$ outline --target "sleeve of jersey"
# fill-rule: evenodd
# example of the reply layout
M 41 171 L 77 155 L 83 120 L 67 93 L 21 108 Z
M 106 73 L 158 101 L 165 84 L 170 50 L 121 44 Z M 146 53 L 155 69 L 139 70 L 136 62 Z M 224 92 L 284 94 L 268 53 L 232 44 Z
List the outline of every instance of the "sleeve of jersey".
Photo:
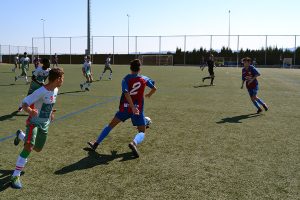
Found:
M 32 93 L 32 94 L 28 96 L 23 99 L 22 103 L 26 103 L 27 105 L 31 105 L 33 104 L 41 98 L 44 94 L 44 87 L 42 87 L 40 88 Z
M 128 85 L 125 79 L 123 79 L 122 82 L 122 91 L 123 93 L 127 93 L 128 91 Z
M 143 75 L 143 79 L 146 81 L 146 85 L 150 88 L 153 88 L 155 84 L 155 81 L 154 81 L 148 77 L 144 76 Z
M 255 75 L 260 76 L 260 74 L 256 68 L 254 67 L 253 66 L 252 71 L 253 75 L 255 76 L 257 76 Z

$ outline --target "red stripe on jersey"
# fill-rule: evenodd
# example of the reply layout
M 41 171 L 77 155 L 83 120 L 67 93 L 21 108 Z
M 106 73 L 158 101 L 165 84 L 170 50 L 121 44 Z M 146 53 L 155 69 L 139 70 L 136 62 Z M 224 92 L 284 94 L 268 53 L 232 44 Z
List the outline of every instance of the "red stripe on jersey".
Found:
M 29 145 L 32 137 L 32 133 L 34 128 L 34 125 L 32 124 L 30 125 L 29 126 L 29 130 L 28 137 L 26 142 L 27 142 Z

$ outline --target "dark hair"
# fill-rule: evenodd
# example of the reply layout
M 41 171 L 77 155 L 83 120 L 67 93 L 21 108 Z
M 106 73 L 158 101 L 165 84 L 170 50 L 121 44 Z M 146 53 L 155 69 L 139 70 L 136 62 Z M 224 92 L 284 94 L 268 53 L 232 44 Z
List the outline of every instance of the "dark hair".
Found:
M 41 64 L 42 63 L 44 67 L 49 68 L 50 68 L 50 63 L 49 59 L 45 58 L 42 58 L 41 60 Z
M 49 76 L 48 78 L 49 82 L 52 82 L 59 78 L 63 76 L 64 72 L 62 68 L 52 68 L 49 72 Z
M 87 59 L 91 59 L 91 56 L 89 55 L 86 56 Z
M 27 55 L 27 52 L 24 52 L 24 55 Z
M 139 59 L 135 59 L 131 61 L 130 64 L 130 70 L 134 72 L 139 72 L 141 64 L 141 61 Z
M 248 61 L 251 62 L 251 58 L 250 57 L 246 57 L 242 59 L 242 62 Z

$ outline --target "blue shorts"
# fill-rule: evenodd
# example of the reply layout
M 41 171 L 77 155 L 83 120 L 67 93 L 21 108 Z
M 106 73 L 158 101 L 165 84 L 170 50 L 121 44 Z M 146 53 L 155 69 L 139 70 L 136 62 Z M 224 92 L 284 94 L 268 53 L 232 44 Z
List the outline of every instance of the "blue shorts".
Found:
M 254 88 L 252 89 L 248 89 L 248 94 L 249 92 L 250 97 L 255 96 L 257 95 L 258 89 L 259 88 Z
M 122 112 L 118 111 L 115 115 L 115 117 L 116 117 L 122 121 L 124 122 L 125 121 L 130 118 L 131 118 L 131 119 L 133 126 L 142 126 L 146 125 L 146 121 L 144 115 L 144 113 L 143 112 L 138 115 L 134 115 L 133 113 Z

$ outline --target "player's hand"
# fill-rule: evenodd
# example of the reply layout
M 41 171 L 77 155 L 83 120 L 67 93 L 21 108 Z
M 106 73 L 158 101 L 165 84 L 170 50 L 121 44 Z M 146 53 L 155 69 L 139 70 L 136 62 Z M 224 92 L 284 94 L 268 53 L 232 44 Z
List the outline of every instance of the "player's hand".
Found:
M 149 93 L 145 95 L 145 97 L 150 98 L 151 97 L 151 93 L 150 95 Z
M 29 114 L 31 117 L 36 117 L 38 114 L 38 110 L 36 109 L 31 109 L 31 112 L 30 110 Z
M 132 110 L 133 114 L 138 115 L 140 114 L 138 109 L 135 107 L 133 107 Z

